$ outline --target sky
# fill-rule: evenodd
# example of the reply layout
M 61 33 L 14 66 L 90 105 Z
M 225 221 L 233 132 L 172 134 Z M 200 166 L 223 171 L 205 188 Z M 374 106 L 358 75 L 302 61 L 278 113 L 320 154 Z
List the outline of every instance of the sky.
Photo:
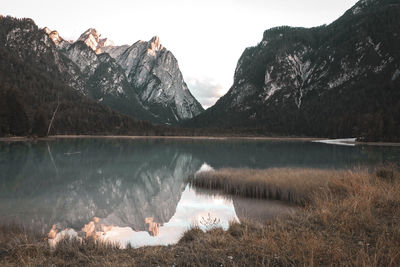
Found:
M 261 40 L 265 30 L 273 27 L 286 25 L 300 27 L 311 27 L 330 23 L 335 20 L 355 4 L 358 0 L 153 0 L 149 1 L 141 0 L 28 0 L 0 0 L 0 14 L 9 15 L 20 18 L 25 17 L 32 18 L 39 27 L 48 27 L 52 30 L 57 30 L 64 39 L 76 40 L 87 28 L 96 28 L 102 36 L 109 38 L 117 45 L 132 44 L 139 40 L 149 40 L 154 36 L 159 36 L 162 44 L 175 55 L 184 78 L 191 92 L 206 109 L 213 104 L 232 87 L 234 73 L 238 59 L 246 47 L 257 45 Z

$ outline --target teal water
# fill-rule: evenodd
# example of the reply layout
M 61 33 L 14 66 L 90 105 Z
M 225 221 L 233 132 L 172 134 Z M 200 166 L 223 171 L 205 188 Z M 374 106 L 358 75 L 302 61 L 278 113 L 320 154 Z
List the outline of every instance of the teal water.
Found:
M 60 139 L 55 141 L 0 143 L 0 220 L 17 222 L 33 228 L 45 234 L 54 226 L 58 233 L 62 233 L 63 229 L 70 228 L 74 235 L 80 236 L 89 234 L 124 244 L 130 243 L 134 246 L 168 244 L 176 242 L 184 231 L 194 225 L 199 225 L 204 229 L 211 226 L 213 221 L 226 228 L 230 221 L 238 220 L 240 201 L 218 196 L 200 194 L 187 186 L 186 179 L 201 169 L 230 167 L 239 168 L 301 167 L 318 168 L 333 168 L 337 169 L 364 166 L 370 167 L 387 162 L 400 162 L 400 147 L 358 146 L 341 146 L 310 142 L 221 140 L 197 140 L 139 139 L 135 140 L 77 139 Z M 284 209 L 282 203 L 264 202 L 265 210 L 273 215 L 273 210 Z M 247 208 L 258 203 L 246 203 Z

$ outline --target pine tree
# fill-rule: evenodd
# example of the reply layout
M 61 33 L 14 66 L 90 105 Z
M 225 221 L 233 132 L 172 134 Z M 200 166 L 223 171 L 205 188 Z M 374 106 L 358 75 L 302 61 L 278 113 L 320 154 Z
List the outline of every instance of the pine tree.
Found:
M 21 136 L 28 135 L 30 127 L 29 126 L 29 120 L 26 111 L 26 106 L 20 93 L 17 88 L 12 88 L 7 93 L 8 115 L 8 119 L 9 129 L 10 133 L 17 136 Z

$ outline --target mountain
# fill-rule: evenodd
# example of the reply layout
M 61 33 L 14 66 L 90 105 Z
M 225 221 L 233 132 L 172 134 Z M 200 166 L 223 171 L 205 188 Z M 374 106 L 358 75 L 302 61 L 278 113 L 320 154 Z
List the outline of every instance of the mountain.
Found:
M 73 62 L 78 67 L 85 85 L 85 90 L 83 93 L 89 97 L 122 113 L 133 116 L 135 118 L 159 123 L 163 122 L 158 119 L 156 115 L 146 109 L 139 100 L 135 90 L 129 84 L 125 76 L 123 69 L 107 54 L 96 54 L 88 44 L 88 40 L 95 39 L 90 36 L 88 39 L 83 39 L 82 35 L 77 41 L 67 46 L 60 47 L 60 52 Z M 101 48 L 98 44 L 97 52 Z M 89 43 L 93 45 L 94 43 Z
M 176 134 L 178 129 L 161 126 L 153 126 L 149 122 L 160 124 L 173 124 L 181 120 L 193 117 L 203 110 L 201 106 L 188 91 L 178 67 L 176 60 L 170 52 L 165 49 L 155 53 L 153 64 L 149 69 L 149 91 L 158 89 L 159 95 L 145 101 L 139 95 L 139 88 L 133 87 L 133 79 L 130 79 L 123 68 L 111 55 L 115 56 L 117 51 L 126 51 L 130 46 L 113 47 L 112 41 L 103 37 L 94 29 L 90 29 L 81 35 L 76 42 L 66 40 L 56 31 L 47 28 L 41 29 L 30 19 L 18 19 L 7 16 L 0 19 L 0 136 L 15 135 L 46 135 L 49 129 L 49 134 L 122 134 L 139 135 Z M 106 48 L 115 52 L 108 54 L 101 50 Z M 169 80 L 165 75 L 177 75 Z M 171 62 L 176 65 L 162 65 Z M 160 79 L 159 84 L 154 81 Z
M 90 97 L 107 105 L 116 110 L 129 115 L 156 123 L 162 123 L 173 124 L 194 117 L 203 111 L 202 107 L 189 91 L 181 73 L 176 59 L 173 54 L 162 46 L 158 37 L 154 37 L 148 42 L 139 41 L 131 46 L 114 46 L 113 42 L 106 38 L 102 38 L 96 29 L 90 28 L 81 35 L 76 42 L 66 44 L 61 37 L 55 37 L 52 31 L 45 29 L 50 38 L 63 54 L 73 61 L 79 68 L 86 83 L 86 94 Z
M 77 41 L 81 41 L 83 42 L 98 54 L 101 53 L 102 48 L 108 46 L 114 46 L 113 42 L 107 38 L 100 38 L 101 36 L 97 31 L 96 29 L 92 28 L 90 28 L 79 37 Z
M 369 140 L 400 140 L 400 38 L 400 3 L 396 0 L 362 0 L 331 24 L 313 28 L 303 28 L 281 27 L 266 30 L 261 41 L 257 46 L 248 48 L 244 51 L 237 64 L 233 86 L 213 107 L 183 125 L 191 127 L 255 128 L 259 133 L 337 137 L 362 136 Z
M 50 32 L 48 36 L 44 31 L 39 29 L 31 19 L 17 19 L 10 17 L 1 17 L 0 23 L 0 136 L 9 135 L 27 135 L 31 133 L 42 135 L 46 135 L 50 119 L 54 122 L 50 130 L 50 134 L 154 134 L 157 129 L 149 123 L 137 120 L 114 111 L 108 107 L 89 98 L 88 82 L 85 78 L 79 66 L 59 51 L 61 46 L 65 49 L 69 49 L 74 46 L 64 40 L 55 32 Z M 35 132 L 30 130 L 37 130 L 41 133 Z
M 106 47 L 102 50 L 106 52 L 110 51 L 110 55 L 114 57 L 118 63 L 124 70 L 130 84 L 135 88 L 142 103 L 152 111 L 158 111 L 157 114 L 163 114 L 171 122 L 184 120 L 192 118 L 201 113 L 203 109 L 199 102 L 193 97 L 188 88 L 179 69 L 178 62 L 172 53 L 161 45 L 159 37 L 155 36 L 149 42 L 138 41 L 125 50 L 113 47 Z

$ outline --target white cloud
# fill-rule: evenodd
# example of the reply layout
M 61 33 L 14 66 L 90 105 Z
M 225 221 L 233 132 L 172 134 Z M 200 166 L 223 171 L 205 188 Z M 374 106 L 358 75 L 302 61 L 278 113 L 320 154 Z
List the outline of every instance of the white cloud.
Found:
M 202 105 L 205 109 L 215 104 L 215 103 L 220 97 L 224 95 L 227 90 L 219 83 L 214 80 L 210 79 L 200 79 L 191 77 L 186 80 L 188 87 L 191 92 L 195 97 Z

